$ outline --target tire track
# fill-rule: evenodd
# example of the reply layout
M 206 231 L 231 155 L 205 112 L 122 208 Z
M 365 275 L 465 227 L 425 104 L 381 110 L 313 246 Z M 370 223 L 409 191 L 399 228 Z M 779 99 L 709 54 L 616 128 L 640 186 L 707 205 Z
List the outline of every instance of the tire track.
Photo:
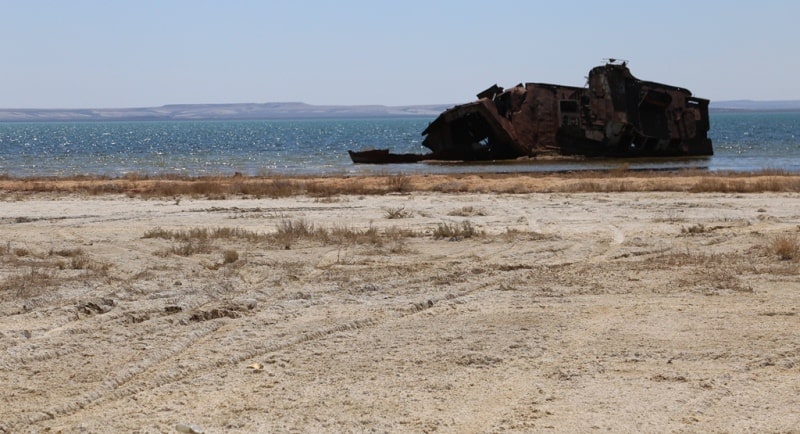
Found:
M 118 329 L 130 332 L 123 335 L 129 340 L 150 334 L 162 329 L 164 325 L 159 321 L 153 319 L 162 319 L 165 314 L 163 307 L 132 311 L 124 310 L 94 315 L 76 320 L 69 321 L 48 331 L 42 336 L 35 338 L 35 346 L 40 346 L 49 339 L 57 337 L 59 333 L 65 333 L 71 335 L 89 335 L 97 333 L 97 330 L 118 324 L 131 322 L 131 314 L 140 313 L 148 315 L 159 315 L 159 318 L 152 318 L 141 323 L 136 328 L 124 327 Z M 86 345 L 72 345 L 67 348 L 43 348 L 31 354 L 25 354 L 12 356 L 0 362 L 0 370 L 13 370 L 15 366 L 25 365 L 38 362 L 44 362 L 66 356 L 85 349 Z M 181 302 L 182 311 L 187 312 L 200 307 L 209 302 L 205 300 Z M 30 349 L 31 345 L 27 343 L 6 349 L 6 353 L 25 351 Z
M 424 301 L 396 307 L 391 312 L 312 330 L 293 337 L 282 342 L 255 346 L 246 351 L 235 353 L 224 359 L 209 361 L 194 368 L 190 371 L 177 368 L 157 372 L 146 378 L 141 377 L 158 366 L 181 354 L 188 348 L 201 340 L 211 339 L 212 335 L 229 323 L 217 321 L 207 321 L 193 330 L 181 340 L 144 361 L 128 368 L 86 393 L 69 402 L 44 410 L 22 415 L 4 425 L 0 423 L 0 432 L 16 432 L 25 426 L 76 414 L 86 407 L 123 399 L 145 391 L 157 389 L 184 380 L 197 372 L 207 373 L 212 370 L 219 369 L 255 358 L 328 337 L 343 332 L 359 330 L 377 326 L 388 321 L 412 317 L 418 313 L 432 309 L 442 301 L 456 301 L 480 291 L 493 288 L 491 285 L 482 283 L 472 288 L 468 288 L 457 293 L 444 296 L 428 298 Z
M 133 380 L 137 376 L 168 359 L 182 352 L 191 345 L 222 327 L 222 323 L 209 322 L 193 329 L 189 333 L 166 349 L 149 354 L 148 358 L 140 363 L 132 365 L 113 377 L 106 380 L 92 390 L 69 402 L 46 410 L 42 410 L 27 414 L 20 415 L 17 419 L 0 426 L 0 432 L 17 432 L 21 425 L 28 425 L 72 414 L 89 405 L 101 401 L 105 396 L 113 395 L 116 390 Z

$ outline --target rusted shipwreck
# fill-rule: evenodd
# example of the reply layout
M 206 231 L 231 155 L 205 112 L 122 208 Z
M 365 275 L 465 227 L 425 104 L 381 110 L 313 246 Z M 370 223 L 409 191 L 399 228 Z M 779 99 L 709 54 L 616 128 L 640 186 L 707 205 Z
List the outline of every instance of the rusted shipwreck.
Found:
M 477 101 L 455 106 L 441 113 L 423 132 L 423 145 L 431 150 L 430 155 L 393 154 L 385 150 L 350 152 L 353 161 L 363 163 L 385 163 L 430 160 L 495 160 L 546 155 L 573 155 L 595 157 L 707 156 L 713 154 L 712 142 L 707 136 L 709 128 L 708 99 L 694 97 L 688 89 L 638 79 L 632 75 L 625 62 L 612 61 L 589 71 L 587 87 L 577 87 L 538 83 L 521 84 L 507 89 L 494 85 L 477 95 Z

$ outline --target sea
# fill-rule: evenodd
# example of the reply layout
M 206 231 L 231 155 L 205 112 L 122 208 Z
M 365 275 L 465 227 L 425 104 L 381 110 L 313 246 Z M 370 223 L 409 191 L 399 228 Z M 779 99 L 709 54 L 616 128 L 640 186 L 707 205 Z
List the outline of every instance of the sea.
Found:
M 695 169 L 713 171 L 747 172 L 769 170 L 800 172 L 800 111 L 788 112 L 711 112 L 709 135 L 713 142 L 714 156 L 699 158 L 635 159 L 614 160 L 600 159 L 531 160 L 507 162 L 394 164 L 377 166 L 352 164 L 347 151 L 386 147 L 396 153 L 428 153 L 423 146 L 421 133 L 434 118 L 305 119 L 297 120 L 181 121 L 28 122 L 0 122 L 0 176 L 19 177 L 101 176 L 106 177 L 176 175 L 192 177 L 240 174 L 258 176 L 283 175 L 336 175 L 416 173 L 491 173 L 602 170 L 624 167 L 635 170 L 666 170 Z

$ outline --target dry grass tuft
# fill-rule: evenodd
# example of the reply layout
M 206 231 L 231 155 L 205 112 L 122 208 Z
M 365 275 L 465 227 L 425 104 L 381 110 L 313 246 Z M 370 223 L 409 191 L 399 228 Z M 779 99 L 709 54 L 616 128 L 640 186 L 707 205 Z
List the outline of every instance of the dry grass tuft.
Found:
M 212 252 L 212 245 L 206 240 L 189 240 L 173 246 L 165 252 L 168 254 L 172 254 L 187 257 L 196 254 L 207 254 Z
M 267 240 L 268 236 L 264 234 L 239 228 L 221 227 L 212 229 L 200 228 L 193 228 L 186 230 L 166 230 L 159 227 L 145 231 L 143 238 L 158 238 L 162 239 L 184 241 L 222 239 L 242 239 L 250 241 L 260 241 Z
M 701 223 L 691 226 L 687 227 L 683 227 L 681 230 L 682 233 L 687 234 L 700 234 L 710 232 L 713 230 L 710 228 L 708 228 Z
M 277 226 L 277 235 L 280 237 L 284 237 L 288 236 L 294 238 L 309 238 L 315 231 L 315 226 L 306 220 L 301 218 L 302 219 L 288 220 L 284 219 L 279 222 Z
M 248 183 L 242 182 L 236 183 L 235 186 L 229 194 L 238 194 L 252 196 L 257 198 L 266 197 L 275 198 L 288 197 L 299 194 L 305 190 L 301 184 L 295 181 L 287 179 L 278 178 L 262 182 L 252 182 Z
M 32 255 L 31 254 L 31 253 L 28 249 L 24 248 L 15 248 L 10 252 L 12 252 L 14 256 L 20 257 L 24 257 Z
M 800 260 L 800 241 L 796 235 L 790 235 L 786 234 L 773 237 L 769 243 L 768 250 L 772 253 L 776 255 L 782 260 Z
M 572 183 L 569 183 L 556 190 L 559 192 L 580 193 L 601 193 L 619 192 L 640 191 L 644 189 L 644 185 L 638 185 L 632 182 L 626 181 L 611 180 L 593 181 L 584 180 Z
M 433 185 L 430 189 L 435 192 L 450 193 L 468 192 L 471 191 L 467 184 L 459 181 L 447 181 L 449 182 L 444 182 Z
M 771 169 L 748 173 L 734 172 L 712 172 L 697 170 L 685 170 L 674 173 L 632 170 L 624 166 L 606 171 L 578 171 L 563 173 L 536 173 L 482 174 L 479 182 L 472 182 L 473 174 L 421 175 L 391 174 L 359 176 L 321 176 L 315 177 L 293 176 L 217 176 L 191 177 L 167 174 L 155 176 L 139 174 L 125 175 L 121 178 L 95 177 L 33 178 L 0 178 L 0 191 L 17 193 L 46 193 L 123 194 L 132 197 L 173 199 L 184 195 L 220 199 L 232 196 L 261 197 L 284 197 L 302 195 L 317 197 L 329 197 L 339 195 L 378 195 L 396 192 L 429 191 L 450 193 L 465 192 L 535 193 L 576 192 L 676 191 L 736 193 L 775 192 L 800 192 L 800 174 Z
M 294 220 L 282 220 L 278 223 L 277 230 L 273 237 L 272 241 L 276 243 L 285 249 L 290 249 L 293 244 L 301 240 L 316 240 L 323 243 L 327 243 L 329 239 L 329 234 L 327 230 L 314 228 L 314 225 L 303 219 L 298 219 Z
M 53 271 L 42 271 L 37 268 L 33 267 L 26 273 L 12 275 L 0 281 L 0 298 L 3 294 L 7 294 L 17 298 L 29 299 L 41 295 L 49 287 L 55 284 L 56 280 Z
M 387 187 L 390 192 L 407 192 L 412 190 L 412 181 L 410 177 L 404 174 L 400 173 L 399 174 L 391 175 L 387 177 Z
M 470 221 L 467 220 L 460 223 L 439 223 L 433 232 L 433 237 L 436 239 L 447 239 L 455 241 L 458 240 L 475 237 L 484 234 L 476 228 Z
M 80 248 L 74 248 L 70 249 L 52 250 L 47 254 L 50 256 L 73 257 L 84 256 L 85 252 Z
M 729 193 L 742 193 L 747 192 L 747 184 L 742 180 L 734 180 L 704 177 L 689 188 L 689 192 L 696 193 L 720 192 Z
M 377 228 L 371 226 L 368 228 L 363 230 L 353 229 L 345 227 L 335 227 L 330 231 L 329 242 L 336 244 L 369 244 L 379 246 L 383 244 L 383 238 L 377 229 Z
M 150 238 L 171 239 L 173 236 L 173 232 L 164 229 L 159 227 L 147 230 L 143 235 L 143 238 L 147 239 Z
M 476 208 L 472 206 L 464 206 L 464 207 L 450 211 L 447 215 L 450 216 L 470 217 L 477 216 L 485 216 L 487 215 L 485 211 L 479 208 Z
M 223 263 L 226 264 L 230 264 L 235 262 L 239 260 L 239 255 L 237 251 L 236 250 L 228 249 L 230 250 L 225 250 L 223 253 Z
M 182 242 L 168 249 L 156 252 L 160 256 L 167 256 L 172 254 L 182 256 L 189 256 L 200 253 L 209 253 L 213 251 L 213 241 L 221 239 L 232 240 L 243 240 L 249 242 L 264 242 L 285 249 L 289 249 L 296 243 L 301 241 L 314 242 L 324 245 L 335 244 L 342 245 L 365 244 L 380 246 L 386 241 L 397 242 L 402 238 L 417 236 L 413 231 L 391 228 L 382 233 L 376 228 L 371 226 L 365 229 L 355 229 L 344 226 L 337 226 L 330 229 L 316 227 L 305 219 L 285 220 L 279 221 L 275 232 L 263 234 L 238 228 L 217 228 L 213 229 L 199 228 L 193 228 L 181 230 L 166 230 L 159 227 L 148 230 L 144 233 L 143 238 L 155 238 L 178 241 Z M 224 251 L 223 256 L 232 258 L 236 251 Z
M 404 207 L 399 207 L 397 208 L 384 208 L 383 210 L 387 219 L 396 219 L 409 218 L 413 216 L 413 213 L 410 211 L 406 211 Z
M 506 242 L 511 242 L 523 240 L 534 241 L 552 239 L 557 237 L 551 235 L 547 235 L 537 232 L 533 231 L 523 230 L 512 228 L 506 228 L 506 231 L 502 235 L 502 239 Z
M 737 179 L 730 176 L 703 177 L 687 190 L 693 193 L 706 193 L 710 192 L 733 193 L 785 192 L 793 192 L 800 191 L 800 180 L 794 176 L 772 175 L 758 172 L 749 176 L 743 175 Z

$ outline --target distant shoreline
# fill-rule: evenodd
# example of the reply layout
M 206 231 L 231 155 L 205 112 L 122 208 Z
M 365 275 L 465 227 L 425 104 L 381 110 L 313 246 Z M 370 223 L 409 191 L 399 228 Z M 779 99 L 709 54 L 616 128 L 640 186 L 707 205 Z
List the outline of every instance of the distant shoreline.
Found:
M 452 105 L 443 104 L 435 105 L 396 106 L 369 105 L 353 106 L 334 106 L 312 105 L 295 102 L 286 103 L 240 104 L 203 104 L 169 105 L 159 107 L 139 108 L 75 109 L 0 109 L 0 122 L 98 121 L 167 121 L 190 120 L 261 120 L 379 118 L 397 118 L 434 117 Z
M 280 102 L 274 103 L 200 104 L 180 104 L 157 107 L 131 108 L 66 109 L 0 109 L 0 122 L 63 122 L 134 121 L 267 120 L 342 119 L 405 118 L 435 117 L 455 104 L 441 104 L 398 106 L 370 105 L 314 105 L 297 102 Z M 800 111 L 800 101 L 760 101 L 739 100 L 712 102 L 709 110 L 714 113 L 753 112 L 793 112 Z

